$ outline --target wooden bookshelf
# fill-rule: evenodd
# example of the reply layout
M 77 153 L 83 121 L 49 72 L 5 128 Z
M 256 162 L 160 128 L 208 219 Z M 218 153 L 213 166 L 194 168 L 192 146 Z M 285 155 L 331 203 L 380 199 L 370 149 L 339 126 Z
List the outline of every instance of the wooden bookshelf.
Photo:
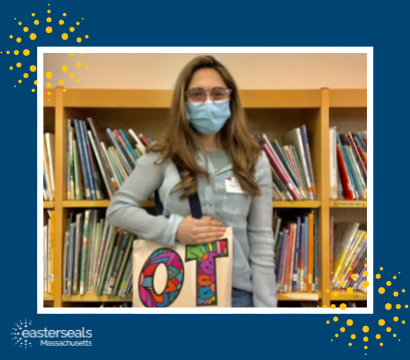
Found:
M 113 296 L 113 297 L 105 295 L 102 295 L 98 297 L 94 292 L 89 291 L 83 295 L 62 296 L 62 300 L 65 302 L 132 302 L 132 297 L 125 297 Z
M 353 293 L 349 294 L 344 290 L 332 290 L 331 294 L 330 292 L 330 297 L 332 301 L 366 301 L 367 299 L 367 294 L 360 291 L 353 291 Z M 338 292 L 336 296 L 335 297 L 334 292 Z
M 277 297 L 279 301 L 319 301 L 320 298 L 321 300 L 321 293 L 320 291 L 316 291 L 311 293 L 303 292 L 297 292 L 279 293 Z
M 53 301 L 54 299 L 54 295 L 51 295 L 47 293 L 43 293 L 43 300 L 46 301 Z
M 43 208 L 46 209 L 53 209 L 54 207 L 54 201 L 43 201 Z
M 276 201 L 271 204 L 275 209 L 286 208 L 311 208 L 318 209 L 319 226 L 318 231 L 318 262 L 320 278 L 318 291 L 311 293 L 294 293 L 278 294 L 279 301 L 315 301 L 321 308 L 325 305 L 329 307 L 332 300 L 340 300 L 345 295 L 341 293 L 337 299 L 333 299 L 331 292 L 326 292 L 330 287 L 330 262 L 329 223 L 330 215 L 340 212 L 358 212 L 362 218 L 366 215 L 367 202 L 329 201 L 329 126 L 337 126 L 339 131 L 356 131 L 366 129 L 367 89 L 331 89 L 323 88 L 310 90 L 241 90 L 240 94 L 251 133 L 263 132 L 271 139 L 281 139 L 284 133 L 303 124 L 307 127 L 318 197 L 317 201 Z M 94 201 L 71 201 L 66 198 L 67 177 L 66 170 L 67 161 L 66 150 L 67 119 L 85 119 L 89 117 L 95 118 L 103 128 L 132 128 L 147 135 L 153 139 L 158 138 L 165 126 L 169 113 L 172 95 L 172 90 L 127 90 L 105 89 L 68 89 L 65 93 L 61 87 L 52 90 L 44 89 L 44 130 L 52 128 L 55 134 L 55 198 L 53 202 L 44 202 L 44 209 L 54 208 L 56 217 L 55 236 L 55 292 L 52 303 L 56 307 L 70 306 L 70 303 L 87 302 L 124 302 L 133 300 L 129 298 L 98 296 L 92 293 L 67 297 L 62 294 L 62 284 L 63 240 L 67 225 L 67 217 L 71 209 L 88 208 L 107 208 L 110 203 L 109 199 Z M 149 211 L 154 211 L 154 202 L 148 201 L 141 205 Z
M 333 208 L 367 208 L 367 201 L 349 201 L 339 200 L 337 201 L 330 201 L 330 207 Z

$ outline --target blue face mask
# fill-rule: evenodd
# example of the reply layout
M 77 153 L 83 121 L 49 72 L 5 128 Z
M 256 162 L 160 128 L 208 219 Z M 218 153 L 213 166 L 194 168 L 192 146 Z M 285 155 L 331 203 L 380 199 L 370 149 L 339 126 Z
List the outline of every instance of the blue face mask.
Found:
M 203 134 L 207 135 L 211 135 L 219 132 L 225 124 L 231 115 L 229 104 L 229 99 L 227 100 L 222 100 L 216 103 L 210 100 L 209 100 L 204 103 L 199 105 L 187 103 L 186 105 L 187 113 L 187 117 L 191 124 L 194 129 Z

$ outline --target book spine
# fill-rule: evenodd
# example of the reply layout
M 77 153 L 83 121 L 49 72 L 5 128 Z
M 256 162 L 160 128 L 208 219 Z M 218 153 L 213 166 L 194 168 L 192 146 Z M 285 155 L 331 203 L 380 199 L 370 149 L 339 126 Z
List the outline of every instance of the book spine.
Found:
M 287 293 L 288 289 L 288 285 L 290 270 L 290 265 L 292 253 L 293 241 L 293 228 L 291 224 L 289 227 L 289 240 L 287 246 L 286 261 L 286 265 L 284 278 L 283 287 L 283 292 Z
M 95 198 L 95 194 L 93 199 L 91 192 L 90 178 L 88 174 L 88 169 L 86 157 L 84 151 L 84 147 L 81 130 L 79 125 L 78 120 L 74 120 L 74 124 L 77 138 L 78 142 L 80 156 L 82 173 L 83 173 L 83 177 L 85 185 L 85 191 L 86 199 L 89 200 L 94 200 Z
M 112 258 L 107 274 L 106 282 L 104 286 L 104 290 L 103 294 L 110 295 L 109 289 L 112 276 L 115 267 L 118 260 L 118 255 L 120 251 L 121 245 L 124 240 L 124 238 L 123 233 L 124 233 L 123 229 L 119 229 L 118 236 L 115 244 L 114 247 Z
M 123 234 L 123 238 L 124 238 L 120 245 L 120 250 L 113 272 L 110 279 L 108 291 L 109 295 L 113 296 L 117 293 L 113 290 L 115 290 L 115 286 L 118 281 L 119 275 L 120 277 L 120 272 L 121 266 L 126 259 L 128 249 L 129 247 L 130 249 L 129 244 L 133 242 L 131 241 L 132 237 L 130 234 L 124 232 Z
M 311 212 L 309 215 L 309 229 L 308 250 L 308 292 L 312 292 L 313 278 L 313 247 L 314 249 L 313 242 L 313 215 Z
M 55 210 L 50 213 L 52 214 L 51 219 L 51 229 L 50 236 L 51 234 L 50 240 L 51 238 L 50 257 L 50 263 L 49 284 L 49 291 L 50 295 L 54 295 L 54 262 L 55 242 Z
M 66 185 L 70 187 L 70 192 L 71 200 L 75 200 L 75 193 L 74 172 L 74 167 L 73 146 L 73 129 L 70 125 L 69 130 L 69 135 L 68 133 L 69 139 L 69 149 L 68 147 L 69 157 L 70 177 L 70 182 Z
M 113 159 L 111 159 L 104 143 L 102 142 L 101 141 L 101 146 L 104 156 L 107 160 L 108 166 L 109 166 L 111 170 L 113 175 L 113 179 L 111 181 L 116 183 L 117 189 L 122 183 L 122 178 L 120 183 L 120 177 L 117 173 L 113 163 Z
M 107 128 L 106 131 L 110 137 L 111 140 L 113 144 L 118 151 L 129 173 L 133 172 L 132 171 L 132 169 L 125 156 L 122 152 L 120 147 L 117 142 L 110 128 Z
M 49 163 L 51 182 L 51 186 L 53 194 L 54 194 L 55 189 L 54 178 L 54 155 L 53 157 L 54 151 L 54 141 L 52 141 L 52 136 L 54 136 L 53 134 L 47 133 L 45 135 L 47 147 L 47 152 Z
M 46 225 L 44 226 L 43 227 L 43 292 L 47 292 L 48 288 L 48 232 L 47 225 Z
M 94 288 L 97 288 L 99 274 L 100 272 L 101 264 L 103 256 L 106 246 L 108 231 L 110 227 L 107 220 L 106 222 L 105 220 L 104 228 L 98 254 L 96 269 L 94 275 L 93 284 L 94 282 Z
M 280 258 L 278 274 L 277 279 L 277 288 L 278 292 L 282 292 L 281 285 L 281 281 L 283 274 L 283 267 L 285 259 L 285 250 L 287 247 L 288 235 L 288 231 L 289 230 L 285 229 L 281 233 L 282 239 L 283 237 L 280 253 Z
M 120 129 L 119 131 L 123 140 L 125 141 L 126 145 L 130 151 L 135 160 L 137 160 L 139 156 L 138 155 L 133 148 L 127 137 L 125 133 Z
M 101 277 L 98 288 L 97 292 L 97 296 L 100 296 L 103 292 L 107 276 L 108 271 L 113 255 L 114 245 L 119 231 L 118 230 L 114 230 L 112 236 L 109 240 L 108 246 L 107 249 L 107 256 L 106 256 Z
M 308 264 L 309 241 L 309 220 L 307 216 L 305 218 L 305 231 L 304 238 L 305 242 L 304 247 L 305 252 L 304 253 L 304 291 L 308 291 L 308 275 L 309 271 Z
M 118 130 L 114 130 L 114 133 L 119 143 L 123 150 L 123 152 L 126 156 L 127 159 L 130 164 L 135 167 L 136 161 L 136 159 L 134 158 L 132 149 L 130 150 L 127 145 L 123 138 L 122 138 L 121 134 Z
M 263 148 L 268 156 L 268 157 L 272 164 L 278 172 L 278 174 L 286 186 L 288 190 L 294 199 L 296 201 L 301 200 L 301 199 L 294 186 L 291 182 L 289 178 L 280 166 L 280 165 L 275 157 L 273 153 L 270 152 L 268 146 L 265 144 L 263 144 Z
M 84 121 L 80 121 L 83 133 L 82 133 L 85 143 L 86 147 L 86 151 L 88 155 L 88 158 L 90 167 L 90 171 L 92 182 L 94 186 L 95 196 L 97 200 L 99 200 L 103 199 L 102 192 L 102 188 L 101 179 L 98 168 L 96 166 L 94 159 L 93 153 L 90 142 L 88 138 L 87 133 L 86 122 Z
M 145 146 L 145 147 L 149 145 L 149 142 L 141 132 L 139 135 L 139 137 L 141 140 L 141 141 Z
M 88 131 L 88 135 L 93 149 L 96 156 L 97 162 L 100 168 L 104 183 L 106 187 L 108 194 L 110 198 L 111 199 L 113 195 L 111 189 L 109 181 L 105 172 L 105 170 L 101 160 L 98 153 L 96 145 L 92 136 L 92 135 L 91 131 Z
M 292 288 L 292 292 L 296 292 L 297 290 L 297 285 L 298 265 L 299 248 L 300 240 L 300 217 L 296 217 L 296 230 L 295 249 L 293 263 L 293 267 Z
M 76 140 L 73 140 L 73 144 L 74 164 L 74 168 L 75 188 L 75 199 L 78 200 L 83 200 L 84 198 L 84 192 L 83 183 L 80 171 L 80 160 L 78 154 L 78 144 Z
M 89 224 L 90 210 L 86 210 L 85 215 L 83 230 L 82 245 L 81 269 L 80 278 L 80 295 L 82 295 L 85 293 L 86 281 L 85 273 L 86 269 L 87 251 L 87 246 L 88 230 Z
M 96 124 L 95 124 L 93 119 L 89 117 L 87 120 L 93 133 L 95 139 L 95 143 L 97 148 L 97 152 L 100 157 L 102 163 L 105 170 L 106 176 L 109 178 L 110 182 L 110 186 L 112 193 L 116 192 L 119 188 L 118 182 L 116 180 L 113 174 L 113 170 L 111 168 L 109 164 L 109 160 L 105 153 L 104 154 L 103 147 L 102 134 L 100 134 L 97 130 Z
M 67 121 L 67 135 L 66 133 L 67 139 L 67 199 L 70 200 L 71 200 L 71 185 L 70 187 L 71 176 L 70 171 L 71 173 L 70 160 L 70 150 L 69 152 L 70 146 L 70 141 L 71 125 L 71 121 L 69 118 Z
M 318 290 L 319 286 L 318 265 L 318 214 L 317 210 L 313 210 L 314 212 L 314 280 L 315 278 L 314 284 L 314 288 L 312 288 L 312 292 Z
M 63 278 L 62 276 L 63 282 L 63 294 L 66 294 L 67 290 L 67 268 L 69 249 L 69 231 L 65 231 L 64 244 L 63 263 Z
M 132 129 L 129 129 L 128 132 L 130 135 L 134 140 L 135 141 L 137 150 L 143 155 L 145 152 L 145 146 L 134 132 Z
M 77 224 L 73 223 L 70 225 L 69 238 L 69 249 L 67 263 L 68 268 L 67 275 L 67 281 L 66 296 L 71 296 L 72 288 L 73 282 L 72 284 L 73 276 L 73 260 L 75 248 L 75 239 L 76 225 Z
M 312 163 L 310 151 L 310 147 L 309 145 L 307 132 L 306 125 L 301 125 L 300 129 L 301 129 L 302 140 L 305 152 L 307 167 L 308 171 L 308 175 L 310 178 L 312 188 L 315 199 L 316 201 L 317 197 L 317 194 L 316 187 L 314 179 L 314 176 Z
M 123 276 L 121 282 L 119 291 L 118 296 L 122 297 L 125 290 L 125 287 L 128 279 L 131 274 L 132 266 L 132 259 L 131 255 L 128 259 L 126 268 Z
M 74 260 L 73 283 L 73 288 L 72 290 L 73 294 L 77 294 L 79 290 L 80 270 L 81 260 L 82 242 L 82 238 L 81 238 L 83 231 L 83 219 L 84 213 L 80 213 L 76 215 L 76 222 L 75 249 Z

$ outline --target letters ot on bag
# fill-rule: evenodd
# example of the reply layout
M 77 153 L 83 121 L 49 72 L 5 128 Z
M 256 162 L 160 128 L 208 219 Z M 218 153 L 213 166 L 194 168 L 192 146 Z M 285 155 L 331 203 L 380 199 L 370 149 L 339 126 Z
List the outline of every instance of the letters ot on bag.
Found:
M 134 291 L 133 306 L 142 307 L 196 307 L 200 306 L 221 307 L 231 307 L 232 269 L 232 229 L 228 228 L 223 237 L 214 242 L 200 245 L 185 245 L 178 243 L 176 247 L 172 248 L 165 247 L 152 241 L 138 240 L 134 241 L 133 261 Z M 158 293 L 157 283 L 165 284 L 162 292 Z M 161 266 L 166 268 L 166 271 L 157 271 Z

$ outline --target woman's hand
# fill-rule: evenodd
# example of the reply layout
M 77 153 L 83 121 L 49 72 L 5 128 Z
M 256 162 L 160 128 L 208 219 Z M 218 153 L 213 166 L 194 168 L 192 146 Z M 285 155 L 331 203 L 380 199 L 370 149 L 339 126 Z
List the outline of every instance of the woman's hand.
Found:
M 201 219 L 195 219 L 190 215 L 184 218 L 179 225 L 176 234 L 176 239 L 183 244 L 190 245 L 194 245 L 212 242 L 216 241 L 220 237 L 225 233 L 225 228 L 223 228 L 221 223 L 217 221 L 212 219 L 210 216 L 206 216 Z

